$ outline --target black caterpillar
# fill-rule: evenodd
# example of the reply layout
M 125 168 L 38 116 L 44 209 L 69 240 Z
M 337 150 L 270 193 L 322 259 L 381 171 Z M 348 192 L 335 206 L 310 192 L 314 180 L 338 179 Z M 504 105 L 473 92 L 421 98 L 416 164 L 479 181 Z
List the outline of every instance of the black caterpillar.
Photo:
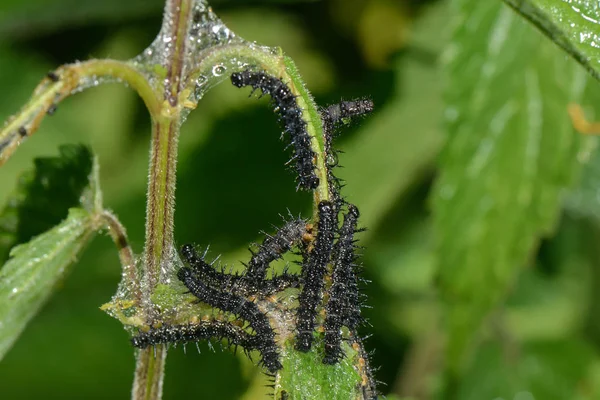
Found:
M 357 99 L 359 100 L 343 101 L 339 103 L 333 104 L 324 109 L 321 110 L 321 117 L 323 121 L 326 138 L 330 141 L 334 132 L 335 127 L 339 125 L 344 119 L 351 119 L 358 116 L 363 116 L 372 112 L 374 107 L 373 102 L 369 99 Z
M 323 294 L 324 280 L 327 270 L 327 266 L 330 261 L 337 225 L 337 217 L 331 203 L 323 200 L 318 206 L 318 216 L 317 233 L 313 249 L 308 254 L 302 265 L 302 289 L 298 298 L 299 306 L 297 310 L 296 333 L 296 349 L 305 352 L 310 350 L 312 344 L 315 327 L 315 319 Z
M 203 321 L 198 324 L 190 324 L 174 326 L 164 326 L 160 328 L 151 329 L 147 332 L 143 332 L 132 339 L 133 346 L 139 348 L 145 348 L 159 344 L 173 344 L 195 342 L 214 339 L 219 340 L 225 340 L 228 346 L 242 347 L 247 355 L 253 350 L 259 351 L 262 356 L 261 364 L 265 366 L 272 374 L 281 368 L 277 349 L 274 344 L 265 340 L 263 336 L 257 335 L 252 335 L 242 328 L 227 322 L 215 320 Z
M 179 325 L 175 327 L 171 326 L 165 326 L 158 328 L 151 329 L 147 332 L 142 332 L 131 340 L 134 347 L 141 348 L 146 348 L 154 345 L 171 343 L 175 344 L 193 342 L 203 340 L 215 339 L 219 340 L 226 339 L 230 345 L 242 346 L 248 351 L 253 349 L 254 341 L 251 335 L 243 329 L 232 324 L 222 321 L 212 320 L 210 321 L 204 321 L 197 324 L 193 324 Z
M 314 160 L 316 156 L 311 147 L 311 138 L 307 131 L 307 124 L 304 120 L 302 110 L 297 103 L 296 97 L 289 88 L 282 80 L 269 75 L 264 72 L 255 72 L 247 70 L 239 73 L 232 73 L 231 78 L 232 84 L 239 88 L 250 86 L 255 90 L 260 89 L 262 93 L 270 95 L 275 108 L 275 112 L 279 115 L 279 119 L 284 128 L 284 133 L 289 133 L 294 152 L 293 160 L 295 160 L 298 177 L 298 187 L 307 190 L 314 190 L 319 184 L 319 180 L 315 172 Z
M 354 236 L 359 215 L 358 209 L 354 205 L 349 205 L 348 212 L 344 217 L 343 225 L 340 230 L 339 238 L 334 248 L 334 258 L 332 278 L 332 284 L 328 291 L 329 299 L 326 305 L 326 315 L 324 325 L 325 332 L 324 336 L 325 348 L 325 354 L 323 362 L 327 364 L 336 364 L 344 355 L 341 346 L 342 335 L 341 330 L 342 326 L 347 326 L 353 333 L 362 321 L 360 310 L 360 303 L 357 278 L 355 267 L 356 256 L 354 251 L 355 249 Z
M 344 182 L 333 174 L 333 169 L 338 166 L 338 159 L 337 152 L 332 147 L 332 142 L 336 135 L 336 129 L 346 120 L 350 120 L 356 117 L 366 115 L 372 112 L 374 107 L 373 102 L 369 99 L 360 99 L 351 101 L 343 101 L 329 106 L 319 111 L 323 122 L 323 130 L 327 170 L 327 175 L 331 199 L 338 213 L 344 202 L 340 194 L 341 189 Z
M 272 236 L 268 236 L 259 247 L 257 252 L 253 254 L 251 259 L 247 266 L 245 276 L 257 286 L 266 279 L 266 273 L 270 263 L 280 258 L 295 245 L 299 244 L 303 238 L 303 236 L 306 232 L 306 220 L 302 219 L 296 219 L 288 222 Z

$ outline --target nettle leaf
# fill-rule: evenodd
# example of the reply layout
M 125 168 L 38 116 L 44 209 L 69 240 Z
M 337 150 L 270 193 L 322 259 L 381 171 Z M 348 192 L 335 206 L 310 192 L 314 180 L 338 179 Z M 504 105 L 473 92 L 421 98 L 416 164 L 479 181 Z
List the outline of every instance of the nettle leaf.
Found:
M 26 325 L 47 299 L 58 282 L 65 276 L 68 266 L 73 263 L 98 226 L 94 213 L 99 199 L 97 173 L 92 173 L 94 162 L 90 150 L 83 146 L 69 145 L 60 148 L 60 157 L 35 159 L 35 169 L 21 178 L 15 194 L 10 198 L 6 207 L 0 214 L 0 230 L 5 252 L 12 244 L 28 242 L 10 249 L 10 259 L 0 268 L 0 359 L 4 356 Z M 73 207 L 81 206 L 82 202 L 90 211 Z
M 487 312 L 499 302 L 509 290 L 518 269 L 524 264 L 541 237 L 551 233 L 559 209 L 561 192 L 571 181 L 579 166 L 576 157 L 579 147 L 579 136 L 573 131 L 567 111 L 567 104 L 580 98 L 586 83 L 586 75 L 582 68 L 564 55 L 558 48 L 508 7 L 499 2 L 484 2 L 476 0 L 458 0 L 453 3 L 457 19 L 445 67 L 449 84 L 445 91 L 447 105 L 446 124 L 449 136 L 440 164 L 440 172 L 433 198 L 438 243 L 441 293 L 449 306 L 447 315 L 450 322 L 449 361 L 455 368 L 459 365 L 467 345 Z
M 355 383 L 367 378 L 360 375 L 355 366 L 360 365 L 359 361 L 360 355 L 348 343 L 343 343 L 343 349 L 346 356 L 338 363 L 334 365 L 327 365 L 322 362 L 323 350 L 322 342 L 317 342 L 309 352 L 305 353 L 294 350 L 290 342 L 286 342 L 282 351 L 283 370 L 289 373 L 282 373 L 274 394 L 273 398 L 306 399 L 363 399 L 362 393 L 357 392 L 361 389 L 356 387 Z M 287 397 L 283 395 L 284 391 Z
M 600 51 L 598 47 L 600 40 L 600 6 L 597 1 L 581 0 L 566 1 L 562 0 L 503 0 L 509 5 L 535 25 L 551 39 L 585 67 L 596 79 L 600 79 Z M 583 216 L 593 217 L 596 221 L 600 220 L 600 210 L 597 193 L 598 183 L 598 172 L 600 168 L 600 154 L 596 140 L 587 142 L 587 147 L 581 155 L 587 164 L 583 172 L 581 181 L 578 187 L 570 193 L 567 205 L 570 209 Z M 598 84 L 589 89 L 583 105 L 596 105 L 598 101 Z
M 92 171 L 93 159 L 91 152 L 87 147 L 80 145 L 66 145 L 59 148 L 60 155 L 56 157 L 41 158 L 34 160 L 35 168 L 31 171 L 27 172 L 20 177 L 14 194 L 9 198 L 5 207 L 0 213 L 0 262 L 6 261 L 10 248 L 17 244 L 25 243 L 35 236 L 48 230 L 62 221 L 67 215 L 69 209 L 78 206 L 85 189 L 89 187 L 89 177 Z
M 596 79 L 600 79 L 600 51 L 598 47 L 600 36 L 600 5 L 597 1 L 585 0 L 503 0 L 509 5 L 538 27 L 543 33 L 547 35 L 557 44 L 584 66 Z
M 82 209 L 76 208 L 70 210 L 68 218 L 52 229 L 36 237 L 26 244 L 20 245 L 12 249 L 11 258 L 0 270 L 0 360 L 5 355 L 26 325 L 48 298 L 56 285 L 65 276 L 68 266 L 73 262 L 92 236 L 94 231 L 93 220 L 90 213 Z

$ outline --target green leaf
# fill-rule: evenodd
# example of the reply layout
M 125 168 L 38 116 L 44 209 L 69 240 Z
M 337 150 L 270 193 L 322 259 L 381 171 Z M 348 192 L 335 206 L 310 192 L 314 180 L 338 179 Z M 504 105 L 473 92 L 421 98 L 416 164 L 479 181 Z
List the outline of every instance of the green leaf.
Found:
M 524 265 L 541 237 L 551 234 L 560 205 L 560 193 L 571 181 L 579 166 L 576 157 L 579 147 L 579 138 L 573 131 L 567 112 L 567 103 L 580 99 L 586 83 L 586 75 L 580 67 L 564 56 L 562 52 L 502 3 L 473 0 L 455 0 L 457 19 L 445 67 L 448 76 L 446 122 L 449 138 L 441 159 L 440 172 L 433 197 L 433 202 L 439 247 L 440 286 L 443 298 L 449 305 L 447 316 L 450 326 L 449 361 L 453 369 L 461 364 L 466 347 L 485 316 L 508 292 L 519 268 Z
M 88 212 L 82 209 L 75 208 L 70 210 L 68 218 L 63 222 L 52 229 L 38 236 L 28 243 L 13 248 L 11 252 L 11 259 L 0 269 L 0 360 L 5 355 L 26 325 L 48 298 L 55 287 L 65 275 L 68 267 L 77 257 L 92 236 L 94 229 L 92 217 Z
M 322 340 L 318 340 L 311 350 L 306 353 L 296 351 L 291 342 L 287 342 L 282 350 L 282 360 L 283 368 L 278 372 L 276 389 L 273 398 L 278 399 L 282 398 L 297 399 L 354 399 L 363 398 L 359 392 L 362 378 L 358 372 L 360 355 L 348 343 L 342 343 L 345 356 L 339 363 L 332 365 L 322 364 L 323 350 Z M 284 391 L 288 397 L 282 396 Z
M 600 7 L 597 1 L 587 0 L 503 0 L 534 24 L 553 41 L 585 67 L 596 79 L 600 79 L 600 52 L 598 48 L 600 41 Z
M 81 145 L 66 145 L 59 148 L 60 153 L 58 157 L 41 158 L 34 160 L 35 168 L 21 176 L 14 194 L 9 198 L 5 207 L 0 213 L 0 264 L 7 259 L 10 248 L 17 244 L 25 243 L 35 236 L 46 231 L 62 221 L 67 215 L 69 209 L 78 206 L 82 195 L 89 184 L 89 177 L 92 170 L 93 158 L 89 149 Z

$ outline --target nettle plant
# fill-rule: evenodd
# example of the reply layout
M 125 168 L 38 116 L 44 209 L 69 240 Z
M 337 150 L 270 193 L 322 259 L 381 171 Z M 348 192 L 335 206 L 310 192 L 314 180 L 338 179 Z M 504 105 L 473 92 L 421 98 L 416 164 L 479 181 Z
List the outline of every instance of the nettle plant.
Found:
M 88 88 L 114 81 L 126 83 L 141 96 L 151 116 L 152 128 L 144 253 L 138 256 L 130 249 L 125 230 L 115 215 L 105 208 L 99 183 L 99 167 L 90 150 L 82 146 L 63 147 L 59 158 L 37 160 L 36 171 L 21 181 L 18 194 L 9 203 L 8 216 L 13 215 L 14 234 L 7 239 L 20 244 L 19 237 L 35 237 L 11 250 L 11 257 L 0 271 L 0 357 L 4 355 L 50 294 L 67 269 L 97 232 L 108 230 L 118 249 L 123 270 L 122 280 L 113 299 L 102 307 L 129 330 L 137 355 L 133 399 L 160 399 L 168 345 L 209 340 L 233 347 L 241 346 L 248 355 L 255 355 L 273 382 L 273 397 L 279 399 L 375 399 L 377 394 L 368 358 L 356 329 L 362 324 L 359 267 L 355 234 L 359 231 L 359 210 L 340 195 L 341 184 L 332 172 L 338 161 L 331 143 L 337 129 L 352 118 L 370 113 L 374 105 L 368 100 L 347 101 L 324 108 L 317 107 L 290 58 L 278 50 L 245 41 L 226 27 L 203 0 L 168 0 L 166 5 L 163 24 L 157 39 L 141 55 L 129 61 L 94 60 L 62 66 L 46 76 L 22 110 L 8 121 L 0 133 L 0 163 L 6 162 L 22 142 L 37 131 L 44 116 L 53 114 L 60 100 Z M 296 173 L 298 190 L 313 191 L 315 212 L 311 219 L 289 217 L 278 230 L 268 233 L 263 242 L 255 247 L 242 273 L 234 273 L 210 262 L 193 245 L 175 246 L 173 228 L 178 137 L 182 123 L 209 89 L 227 78 L 234 86 L 269 96 L 293 153 L 290 162 Z M 35 233 L 37 217 L 52 200 L 80 206 L 68 210 L 68 217 L 50 230 Z M 278 269 L 272 264 L 289 252 L 295 252 L 300 274 Z

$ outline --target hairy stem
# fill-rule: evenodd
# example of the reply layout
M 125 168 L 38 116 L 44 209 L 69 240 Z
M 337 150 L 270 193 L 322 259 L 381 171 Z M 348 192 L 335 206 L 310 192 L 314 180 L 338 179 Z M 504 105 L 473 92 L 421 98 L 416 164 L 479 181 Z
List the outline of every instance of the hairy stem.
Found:
M 167 352 L 166 346 L 161 345 L 156 346 L 144 349 L 139 351 L 137 357 L 134 386 L 132 392 L 132 399 L 160 399 L 162 395 L 162 391 L 164 372 L 164 368 Z M 144 377 L 144 379 L 138 379 L 138 377 Z
M 146 237 L 143 270 L 143 280 L 146 284 L 143 296 L 147 307 L 146 312 L 149 325 L 155 317 L 150 303 L 150 298 L 154 289 L 160 281 L 163 272 L 168 269 L 172 261 L 173 251 L 173 227 L 175 184 L 175 174 L 177 155 L 177 146 L 180 122 L 175 118 L 162 117 L 158 120 L 153 121 L 149 177 L 147 197 L 146 224 Z
M 161 35 L 166 35 L 173 44 L 165 49 L 165 65 L 167 73 L 164 83 L 164 98 L 158 113 L 152 113 L 152 132 L 146 218 L 146 237 L 142 272 L 144 285 L 142 294 L 147 323 L 151 325 L 156 316 L 150 300 L 156 286 L 170 269 L 174 253 L 173 234 L 173 226 L 177 148 L 180 127 L 181 107 L 178 100 L 182 85 L 183 66 L 185 61 L 187 32 L 191 19 L 192 0 L 169 0 L 166 5 Z M 167 349 L 158 345 L 154 358 L 154 350 L 146 349 L 138 353 L 137 363 L 132 398 L 148 400 L 160 399 L 162 395 L 162 385 Z

